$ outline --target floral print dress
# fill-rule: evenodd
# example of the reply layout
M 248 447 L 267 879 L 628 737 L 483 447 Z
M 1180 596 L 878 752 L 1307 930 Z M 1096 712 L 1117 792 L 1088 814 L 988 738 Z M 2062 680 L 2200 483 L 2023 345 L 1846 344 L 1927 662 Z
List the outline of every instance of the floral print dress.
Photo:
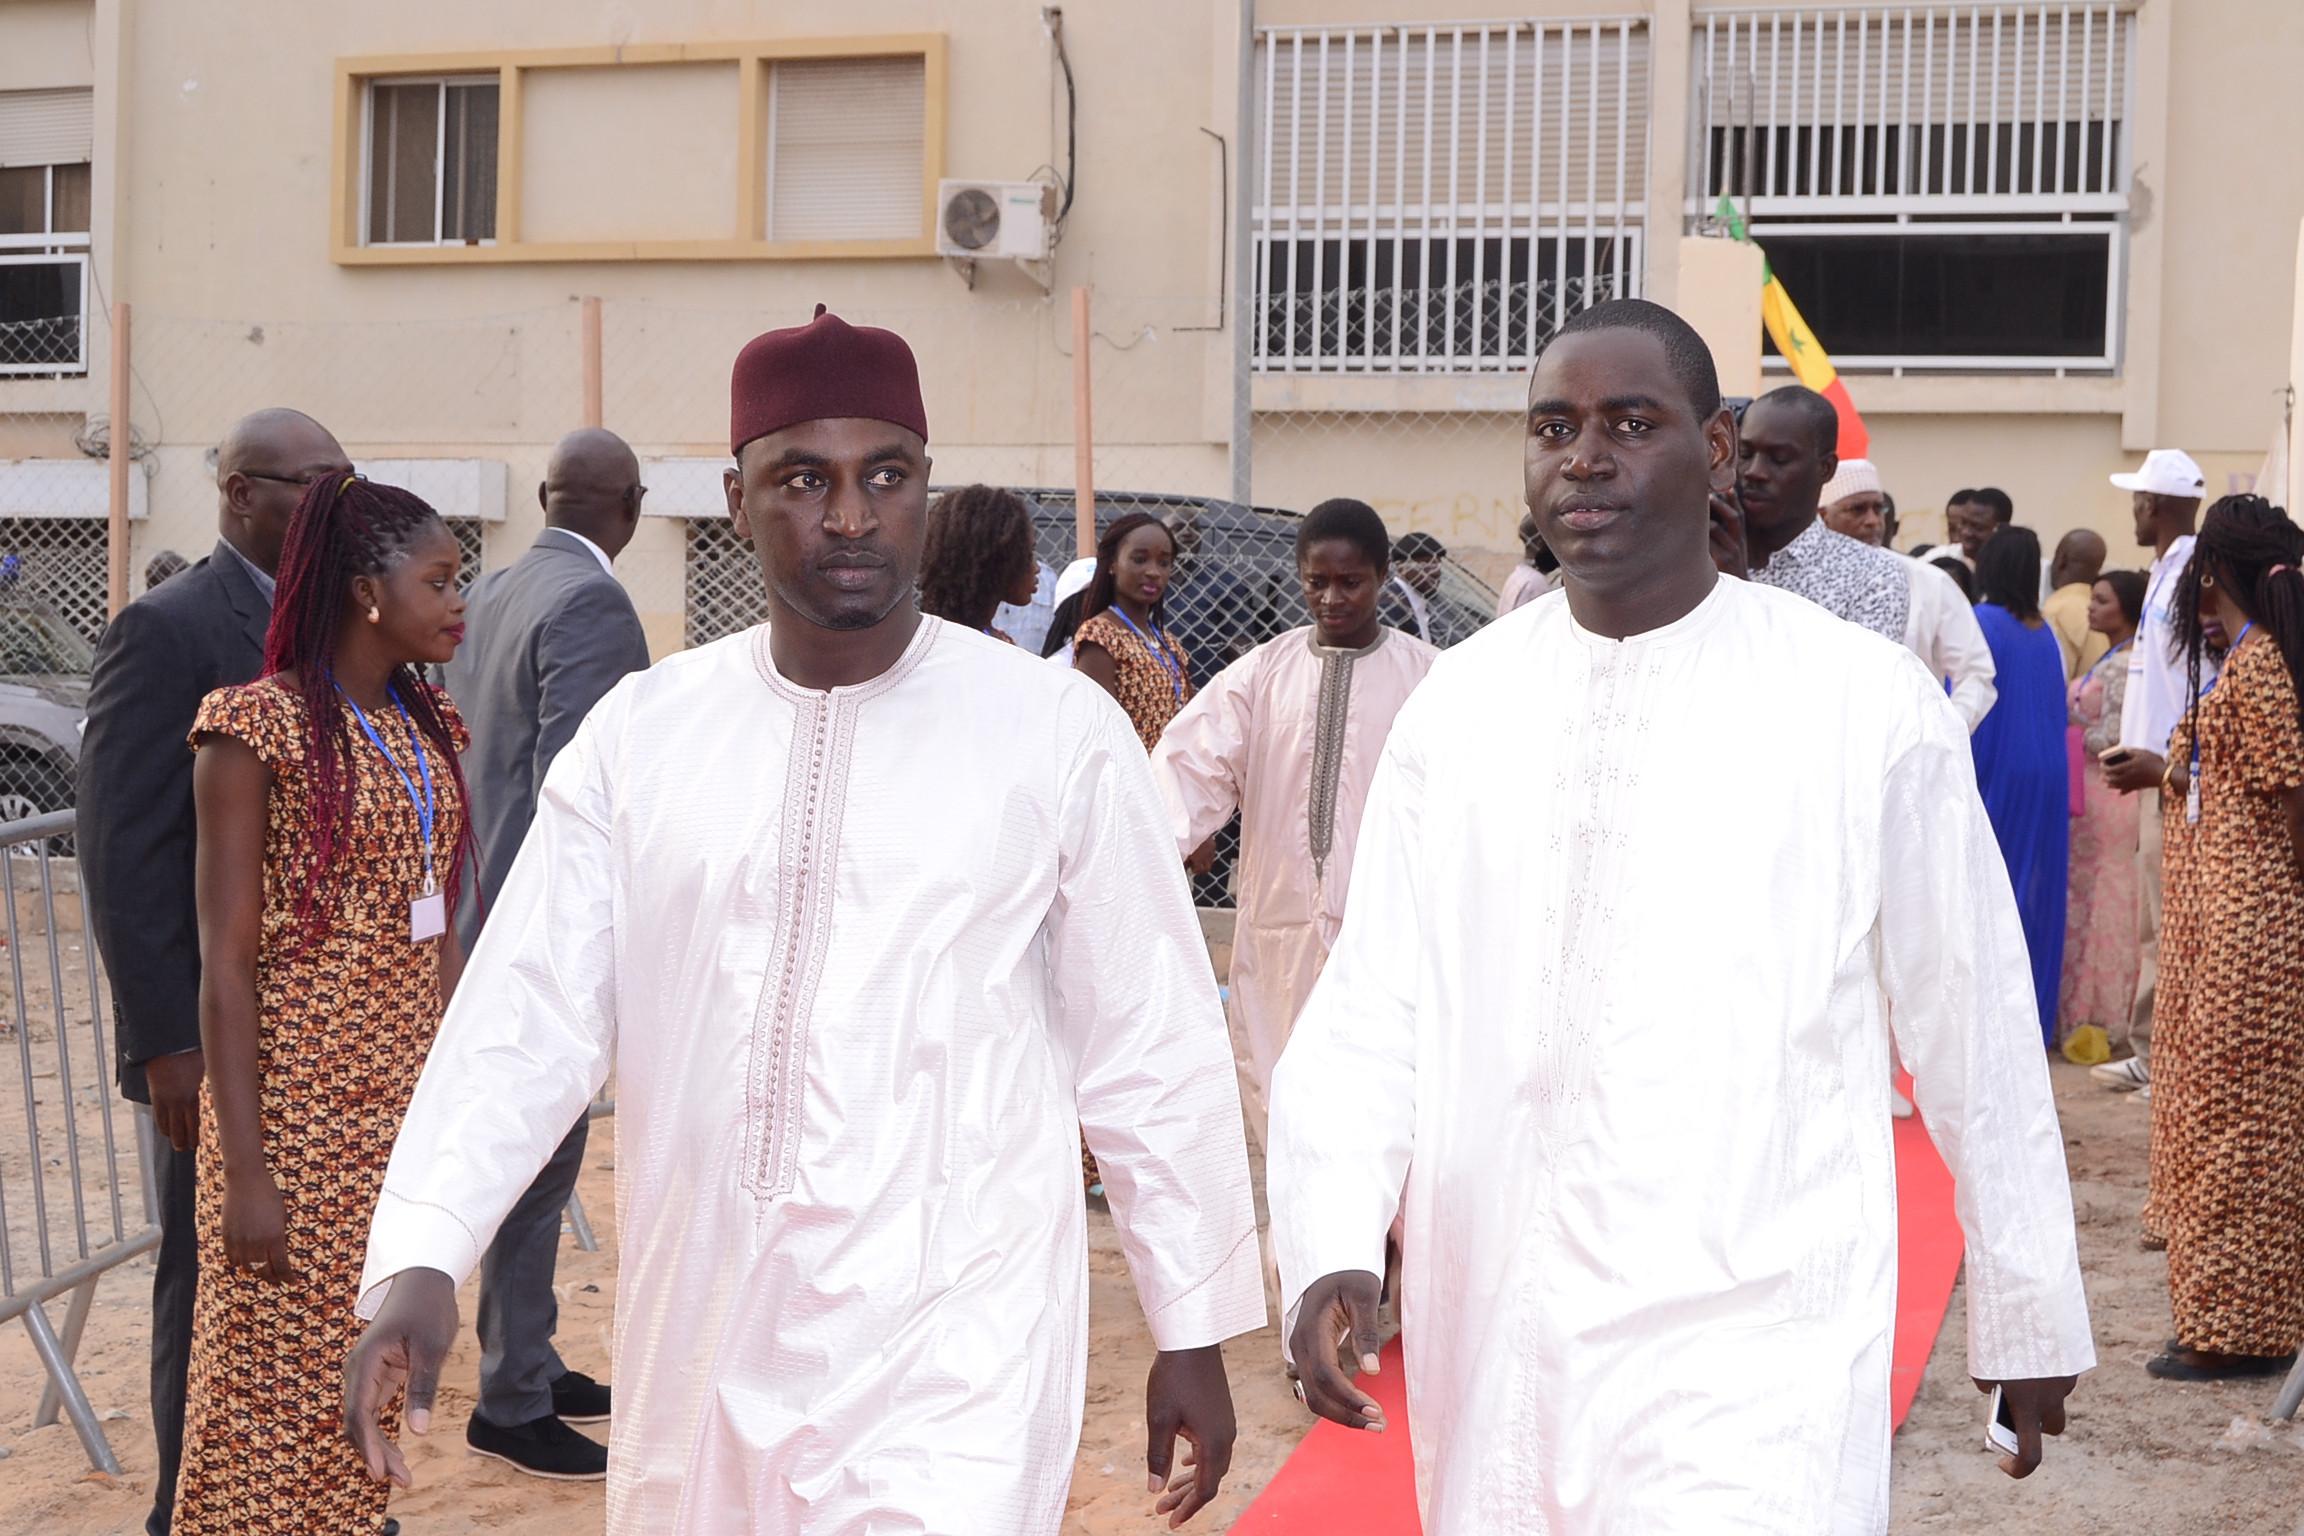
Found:
M 275 1284 L 228 1264 L 222 1235 L 223 1171 L 214 1107 L 203 1087 L 196 1200 L 199 1266 L 182 1465 L 173 1525 L 176 1536 L 296 1536 L 383 1531 L 388 1487 L 369 1479 L 340 1428 L 344 1365 L 361 1329 L 353 1310 L 372 1217 L 393 1144 L 441 1014 L 437 941 L 411 942 L 410 901 L 425 873 L 419 818 L 401 776 L 346 716 L 344 772 L 355 797 L 348 838 L 317 887 L 326 936 L 304 949 L 295 898 L 314 872 L 302 698 L 268 680 L 210 693 L 196 716 L 191 744 L 226 735 L 247 743 L 276 777 L 269 799 L 257 972 L 259 1105 L 266 1164 L 284 1195 L 291 1280 Z M 390 709 L 369 719 L 411 779 L 424 752 L 435 794 L 434 869 L 449 868 L 465 813 L 449 763 Z M 445 693 L 431 693 L 460 753 L 469 740 Z
M 2268 634 L 2236 649 L 2213 688 L 2170 741 L 2170 762 L 2187 762 L 2197 732 L 2200 817 L 2192 823 L 2184 794 L 2164 793 L 2164 905 L 2151 1063 L 2151 1194 L 2144 1220 L 2147 1233 L 2165 1238 L 2176 1338 L 2193 1349 L 2252 1356 L 2283 1356 L 2304 1343 L 2304 886 L 2286 824 L 2280 793 L 2304 786 L 2304 732 L 2286 662 Z

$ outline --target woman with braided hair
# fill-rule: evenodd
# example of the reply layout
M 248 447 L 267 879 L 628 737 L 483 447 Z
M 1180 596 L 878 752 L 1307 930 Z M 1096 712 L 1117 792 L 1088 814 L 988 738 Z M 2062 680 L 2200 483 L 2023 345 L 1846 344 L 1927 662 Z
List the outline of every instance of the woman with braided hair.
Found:
M 334 474 L 310 486 L 289 523 L 260 679 L 208 695 L 193 725 L 202 1036 L 207 1065 L 196 1192 L 199 1264 L 183 1462 L 173 1525 L 179 1536 L 386 1531 L 386 1486 L 368 1479 L 342 1431 L 341 1376 L 359 1329 L 352 1312 L 371 1219 L 395 1137 L 463 957 L 447 920 L 469 839 L 459 755 L 468 738 L 446 694 L 421 681 L 419 668 L 448 661 L 463 635 L 458 546 L 432 508 L 408 492 Z
M 1012 642 L 1013 638 L 992 627 L 1000 604 L 1029 605 L 1037 588 L 1038 570 L 1031 517 L 1021 498 L 1006 489 L 976 483 L 944 494 L 929 510 L 918 582 L 921 612 Z
M 2143 1219 L 2148 1235 L 2166 1240 L 2175 1337 L 2146 1368 L 2158 1378 L 2194 1381 L 2280 1373 L 2304 1341 L 2304 704 L 2304 531 L 2262 497 L 2231 495 L 2209 507 L 2175 597 L 2174 639 L 2197 701 L 2171 737 L 2162 803 L 2164 903 L 2152 1062 L 2151 1196 Z M 2220 673 L 2200 692 L 2204 657 L 2222 654 Z

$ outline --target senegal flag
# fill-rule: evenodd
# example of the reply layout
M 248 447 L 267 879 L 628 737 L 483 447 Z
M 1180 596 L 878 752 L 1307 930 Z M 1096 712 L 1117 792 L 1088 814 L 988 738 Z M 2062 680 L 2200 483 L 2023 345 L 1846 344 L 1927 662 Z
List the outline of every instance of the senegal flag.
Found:
M 1762 317 L 1768 333 L 1802 385 L 1826 397 L 1835 407 L 1839 420 L 1837 452 L 1841 460 L 1868 458 L 1868 433 L 1828 355 L 1798 311 L 1786 289 L 1767 264 L 1763 253 Z M 1715 217 L 1727 226 L 1734 239 L 1752 244 L 1746 225 L 1725 193 L 1716 207 Z

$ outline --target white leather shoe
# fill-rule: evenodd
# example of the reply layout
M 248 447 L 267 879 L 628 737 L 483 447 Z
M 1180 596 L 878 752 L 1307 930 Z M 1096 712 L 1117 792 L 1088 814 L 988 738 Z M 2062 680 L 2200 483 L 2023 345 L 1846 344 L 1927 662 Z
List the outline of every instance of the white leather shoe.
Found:
M 2150 1081 L 2146 1060 L 2138 1055 L 2119 1060 L 2090 1067 L 2090 1075 L 2096 1082 L 2118 1091 L 2129 1091 L 2144 1088 Z

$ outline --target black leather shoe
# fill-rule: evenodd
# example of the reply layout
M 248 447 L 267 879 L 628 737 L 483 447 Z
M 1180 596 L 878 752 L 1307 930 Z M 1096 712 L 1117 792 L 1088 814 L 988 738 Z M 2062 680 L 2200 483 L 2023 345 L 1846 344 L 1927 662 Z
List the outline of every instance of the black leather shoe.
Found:
M 583 1424 L 606 1422 L 611 1418 L 611 1388 L 583 1373 L 569 1370 L 551 1384 L 553 1414 L 568 1424 Z
M 383 1529 L 382 1536 L 400 1536 L 400 1524 L 395 1518 L 387 1517 Z
M 516 1427 L 500 1427 L 474 1413 L 467 1422 L 467 1445 L 473 1453 L 499 1459 L 530 1475 L 551 1480 L 588 1481 L 605 1479 L 607 1463 L 607 1448 L 571 1429 L 558 1416 L 550 1415 Z

